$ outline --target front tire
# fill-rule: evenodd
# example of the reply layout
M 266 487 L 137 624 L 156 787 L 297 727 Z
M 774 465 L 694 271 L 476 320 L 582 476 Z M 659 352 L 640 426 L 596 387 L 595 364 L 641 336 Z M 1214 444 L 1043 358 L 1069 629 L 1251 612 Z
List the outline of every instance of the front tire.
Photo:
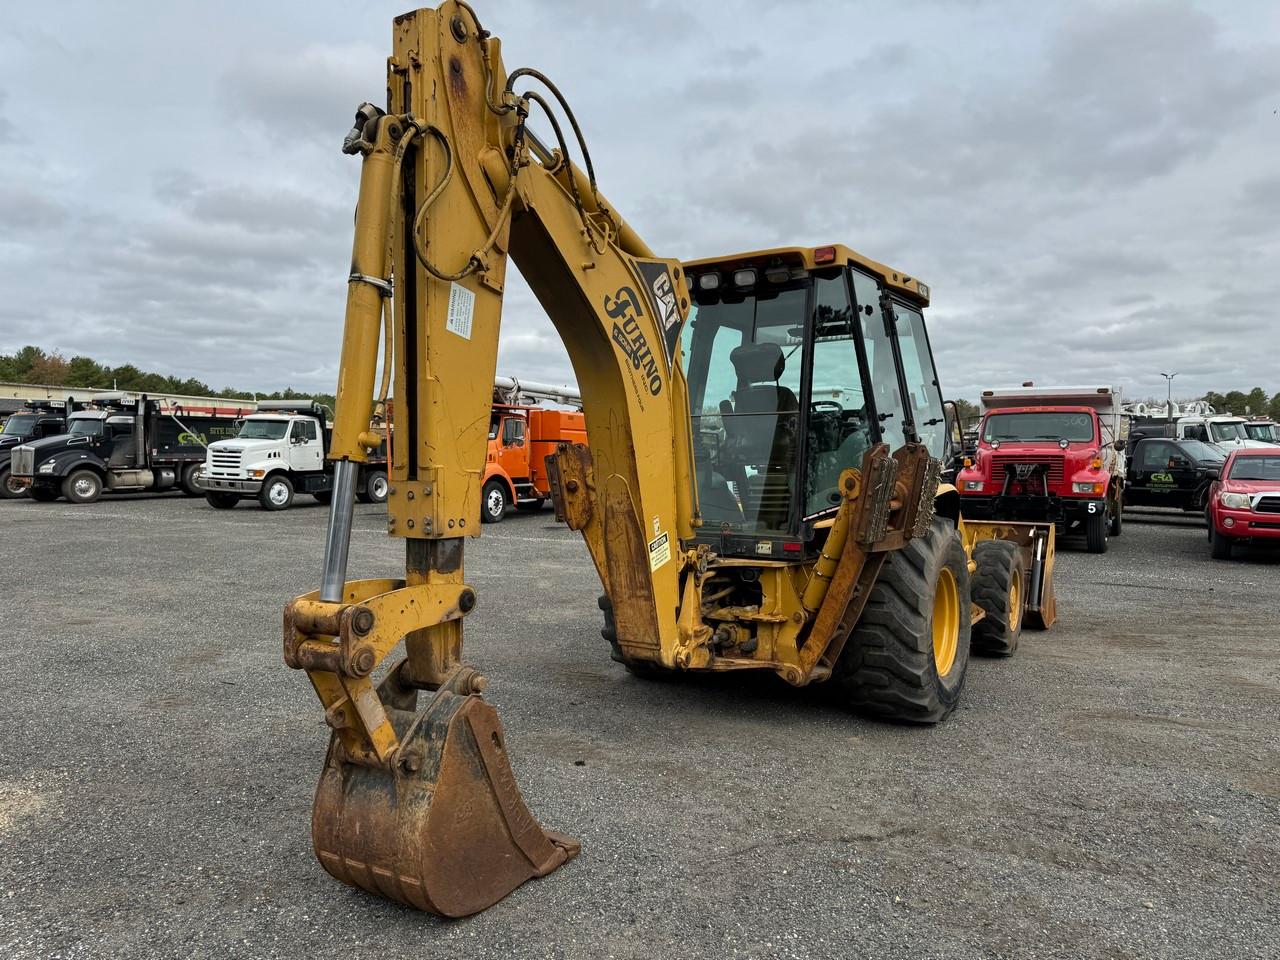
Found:
M 90 503 L 96 501 L 102 493 L 102 480 L 97 474 L 90 470 L 77 470 L 72 473 L 63 481 L 62 494 L 67 500 L 73 503 Z
M 13 477 L 10 469 L 7 467 L 0 470 L 0 499 L 20 499 L 27 495 L 26 486 L 19 486 L 17 480 Z
M 1211 545 L 1211 555 L 1213 559 L 1226 560 L 1231 559 L 1233 545 L 1232 538 L 1221 534 L 1215 527 L 1211 527 L 1210 539 Z
M 978 566 L 971 580 L 972 600 L 986 612 L 984 618 L 972 627 L 972 648 L 974 652 L 994 656 L 1010 656 L 1018 646 L 1026 597 L 1026 572 L 1022 552 L 1014 542 L 1000 540 L 979 541 L 973 549 L 973 558 Z
M 832 678 L 845 702 L 856 711 L 881 719 L 932 724 L 944 719 L 959 702 L 969 659 L 971 634 L 970 581 L 967 558 L 958 532 L 946 518 L 936 518 L 925 536 L 911 540 L 906 547 L 889 555 L 873 587 L 865 608 L 835 666 Z
M 1088 515 L 1086 521 L 1086 546 L 1089 553 L 1101 554 L 1107 552 L 1108 546 L 1108 533 L 1111 523 L 1104 508 L 1104 510 Z
M 485 484 L 482 493 L 482 501 L 481 520 L 485 523 L 500 523 L 505 516 L 508 503 L 508 496 L 504 485 L 501 481 L 494 479 Z
M 294 496 L 294 486 L 285 474 L 277 474 L 267 478 L 258 494 L 259 503 L 265 509 L 271 511 L 278 511 L 287 509 L 291 506 Z

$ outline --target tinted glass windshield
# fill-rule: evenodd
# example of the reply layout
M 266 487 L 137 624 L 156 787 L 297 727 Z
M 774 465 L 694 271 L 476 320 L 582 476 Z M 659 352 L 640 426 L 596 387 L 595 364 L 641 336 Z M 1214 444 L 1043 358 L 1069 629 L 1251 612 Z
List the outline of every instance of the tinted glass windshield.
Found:
M 288 428 L 288 421 L 260 420 L 246 419 L 237 435 L 237 439 L 265 439 L 278 440 L 284 437 Z
M 1218 449 L 1199 441 L 1183 441 L 1180 446 L 1182 450 L 1192 458 L 1199 461 L 1221 461 L 1225 459 L 1225 454 Z
M 1277 442 L 1277 437 L 1274 424 L 1246 424 L 1245 429 L 1247 436 L 1251 439 L 1269 442 Z
M 31 434 L 37 417 L 31 414 L 15 414 L 5 424 L 1 432 L 6 435 L 12 435 L 27 436 Z
M 1003 442 L 1034 441 L 1057 441 L 1065 439 L 1071 442 L 1089 442 L 1095 440 L 1093 417 L 1085 413 L 1044 412 L 1040 413 L 1002 413 L 989 415 L 983 428 L 983 441 L 990 442 L 994 440 Z
M 1247 439 L 1242 422 L 1237 422 L 1211 423 L 1209 427 L 1212 439 L 1217 442 Z
M 70 422 L 69 433 L 73 436 L 102 436 L 104 431 L 104 421 L 99 419 L 72 419 Z
M 1280 455 L 1274 456 L 1261 456 L 1237 457 L 1230 470 L 1228 478 L 1234 480 L 1280 481 Z
M 703 519 L 714 529 L 756 532 L 786 532 L 796 494 L 800 382 L 804 362 L 803 345 L 808 283 L 761 284 L 752 292 L 732 291 L 701 296 L 689 323 L 691 333 L 687 363 L 698 491 Z

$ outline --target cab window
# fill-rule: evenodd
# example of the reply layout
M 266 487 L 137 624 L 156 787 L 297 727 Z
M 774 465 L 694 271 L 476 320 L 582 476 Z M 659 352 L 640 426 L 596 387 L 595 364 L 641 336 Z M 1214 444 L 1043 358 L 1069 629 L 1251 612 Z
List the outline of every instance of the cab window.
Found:
M 1171 443 L 1167 441 L 1152 441 L 1143 444 L 1139 454 L 1139 468 L 1148 471 L 1162 471 L 1167 469 L 1169 459 L 1177 453 L 1177 448 Z
M 503 420 L 503 441 L 504 445 L 513 445 L 524 440 L 524 420 L 518 417 L 509 417 Z
M 299 443 L 318 439 L 316 423 L 307 419 L 306 421 L 296 421 L 293 426 L 292 431 L 292 436 L 293 440 Z
M 853 269 L 851 273 L 857 310 L 862 322 L 862 329 L 875 410 L 878 418 L 880 439 L 895 450 L 903 446 L 905 442 L 902 429 L 903 407 L 898 395 L 898 387 L 891 346 L 888 339 L 880 306 L 880 291 L 878 282 L 870 276 Z
M 942 458 L 946 439 L 946 425 L 940 388 L 934 367 L 923 318 L 918 309 L 896 302 L 893 308 L 897 317 L 897 330 L 912 414 L 920 441 L 934 458 Z

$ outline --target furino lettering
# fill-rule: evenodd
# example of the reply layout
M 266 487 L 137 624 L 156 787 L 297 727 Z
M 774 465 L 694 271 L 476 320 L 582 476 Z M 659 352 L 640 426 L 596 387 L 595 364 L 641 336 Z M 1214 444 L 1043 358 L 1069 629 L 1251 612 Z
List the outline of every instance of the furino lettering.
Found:
M 604 301 L 605 313 L 615 320 L 612 330 L 612 339 L 630 361 L 633 369 L 640 372 L 651 395 L 658 396 L 662 390 L 662 380 L 658 365 L 644 333 L 641 329 L 637 318 L 644 315 L 638 296 L 630 286 L 622 286 L 614 296 L 606 296 Z

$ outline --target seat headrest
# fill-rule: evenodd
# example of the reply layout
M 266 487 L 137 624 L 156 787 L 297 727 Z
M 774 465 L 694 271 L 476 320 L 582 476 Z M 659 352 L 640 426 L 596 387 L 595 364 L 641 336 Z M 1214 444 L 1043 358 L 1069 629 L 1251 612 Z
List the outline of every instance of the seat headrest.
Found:
M 741 383 L 747 384 L 778 381 L 785 367 L 785 360 L 780 345 L 769 342 L 740 345 L 731 351 L 730 357 Z

